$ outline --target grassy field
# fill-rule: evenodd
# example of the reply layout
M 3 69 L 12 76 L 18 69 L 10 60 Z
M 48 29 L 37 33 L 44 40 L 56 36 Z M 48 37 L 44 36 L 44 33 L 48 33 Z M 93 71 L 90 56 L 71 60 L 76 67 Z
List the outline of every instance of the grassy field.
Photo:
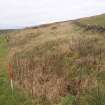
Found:
M 0 36 L 0 105 L 32 105 L 31 102 L 27 96 L 27 98 L 25 97 L 24 96 L 20 90 L 20 92 L 16 89 L 15 88 L 13 94 L 10 87 L 10 82 L 8 76 L 7 65 L 8 61 L 7 57 L 8 53 L 8 44 L 6 40 L 5 36 Z
M 56 23 L 43 26 L 35 28 L 29 28 L 12 32 L 8 34 L 8 44 L 4 35 L 0 39 L 0 73 L 1 71 L 0 77 L 1 81 L 0 82 L 1 85 L 0 90 L 0 105 L 105 105 L 105 47 L 105 32 L 101 33 L 96 31 L 87 30 L 87 31 L 80 27 L 76 25 L 71 21 Z M 15 81 L 15 86 L 21 87 L 19 90 L 15 89 L 13 96 L 10 88 L 10 84 L 8 80 L 7 63 L 8 63 L 7 56 L 9 52 L 9 61 L 12 65 L 14 72 Z M 105 15 L 93 17 L 79 20 L 85 24 L 96 24 L 104 26 L 104 19 Z M 21 91 L 22 89 L 26 90 L 30 95 L 24 96 Z M 33 100 L 32 100 L 31 96 L 34 96 Z

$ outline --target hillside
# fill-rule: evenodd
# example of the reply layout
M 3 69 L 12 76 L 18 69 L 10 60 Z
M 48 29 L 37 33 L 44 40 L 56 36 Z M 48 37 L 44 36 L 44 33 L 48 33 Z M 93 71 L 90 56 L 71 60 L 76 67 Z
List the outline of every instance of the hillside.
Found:
M 75 21 L 65 21 L 67 22 L 62 22 L 35 27 L 25 29 L 12 32 L 8 35 L 8 45 L 10 49 L 9 54 L 9 62 L 12 66 L 14 75 L 14 85 L 30 93 L 30 95 L 34 97 L 33 105 L 105 105 L 105 71 L 104 67 L 105 59 L 104 60 L 105 54 L 105 32 L 103 31 L 102 33 L 97 31 L 85 30 L 85 28 L 75 24 Z M 91 25 L 98 24 L 103 27 L 104 25 L 104 19 L 105 15 L 101 15 L 94 17 L 81 19 L 79 22 L 81 24 L 89 24 Z
M 99 15 L 91 17 L 84 18 L 79 20 L 81 23 L 86 24 L 97 25 L 101 26 L 105 26 L 105 14 L 101 14 L 103 15 Z

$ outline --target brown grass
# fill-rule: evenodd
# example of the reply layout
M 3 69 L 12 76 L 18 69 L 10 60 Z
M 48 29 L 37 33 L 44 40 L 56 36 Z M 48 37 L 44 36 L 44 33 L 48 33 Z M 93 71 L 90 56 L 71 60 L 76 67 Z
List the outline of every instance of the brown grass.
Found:
M 49 26 L 22 30 L 20 32 L 16 32 L 12 34 L 9 36 L 10 40 L 10 41 L 9 45 L 11 49 L 10 52 L 10 61 L 13 67 L 14 73 L 14 78 L 16 85 L 27 90 L 34 96 L 39 97 L 43 97 L 51 103 L 59 103 L 61 99 L 61 97 L 64 97 L 70 94 L 70 95 L 74 95 L 76 97 L 81 96 L 81 94 L 85 94 L 86 91 L 93 88 L 97 87 L 98 83 L 97 75 L 101 72 L 104 72 L 103 67 L 104 63 L 104 59 L 102 59 L 105 55 L 105 43 L 103 38 L 104 38 L 102 34 L 101 35 L 96 33 L 88 32 L 84 34 L 83 30 L 77 26 L 76 26 L 69 22 L 65 22 L 63 23 L 59 23 L 53 24 Z

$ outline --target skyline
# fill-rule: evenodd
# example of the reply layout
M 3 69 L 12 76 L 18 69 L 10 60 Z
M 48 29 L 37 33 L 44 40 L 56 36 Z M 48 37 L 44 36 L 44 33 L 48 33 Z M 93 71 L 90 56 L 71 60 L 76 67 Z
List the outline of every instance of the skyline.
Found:
M 105 1 L 101 0 L 86 0 L 88 1 L 80 0 L 45 0 L 3 0 L 5 1 L 0 0 L 0 14 L 1 12 L 0 19 L 0 29 L 17 28 L 21 28 L 25 27 L 34 26 L 42 24 L 44 24 L 61 21 L 70 20 L 79 18 L 92 16 L 101 14 L 105 13 Z

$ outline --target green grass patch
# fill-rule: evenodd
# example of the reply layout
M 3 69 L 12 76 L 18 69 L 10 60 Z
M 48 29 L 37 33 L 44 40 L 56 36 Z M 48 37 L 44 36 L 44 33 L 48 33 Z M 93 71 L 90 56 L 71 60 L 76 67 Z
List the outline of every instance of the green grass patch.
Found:
M 65 97 L 64 97 L 62 101 L 62 104 L 60 105 L 73 105 L 74 100 L 75 102 L 75 97 L 70 95 Z

